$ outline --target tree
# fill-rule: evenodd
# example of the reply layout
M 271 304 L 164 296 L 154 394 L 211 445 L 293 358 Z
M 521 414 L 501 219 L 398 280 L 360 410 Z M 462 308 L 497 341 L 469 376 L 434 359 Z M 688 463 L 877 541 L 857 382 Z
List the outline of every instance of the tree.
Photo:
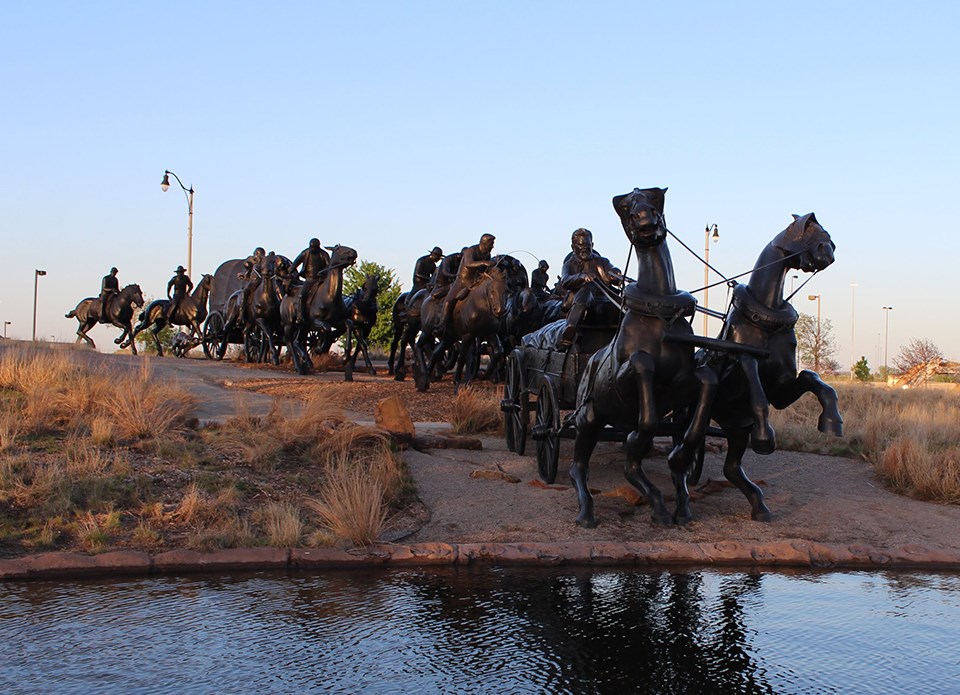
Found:
M 860 360 L 856 362 L 853 369 L 855 378 L 861 382 L 865 382 L 869 381 L 871 377 L 871 373 L 865 356 L 861 356 Z
M 933 342 L 927 339 L 923 339 L 913 338 L 907 346 L 902 347 L 898 356 L 894 358 L 893 363 L 896 369 L 899 373 L 903 373 L 916 366 L 928 362 L 933 359 L 943 359 L 943 353 Z
M 804 368 L 810 369 L 827 374 L 836 372 L 839 367 L 835 357 L 837 349 L 831 321 L 827 318 L 820 321 L 819 332 L 816 317 L 801 313 L 795 327 L 797 339 L 797 351 L 798 363 Z
M 384 348 L 389 346 L 392 336 L 392 306 L 401 293 L 401 287 L 397 279 L 395 271 L 375 262 L 369 261 L 359 261 L 358 263 L 347 268 L 344 273 L 344 296 L 349 296 L 364 284 L 368 275 L 377 275 L 379 279 L 378 308 L 377 321 L 370 334 L 369 342 L 371 346 L 375 345 Z

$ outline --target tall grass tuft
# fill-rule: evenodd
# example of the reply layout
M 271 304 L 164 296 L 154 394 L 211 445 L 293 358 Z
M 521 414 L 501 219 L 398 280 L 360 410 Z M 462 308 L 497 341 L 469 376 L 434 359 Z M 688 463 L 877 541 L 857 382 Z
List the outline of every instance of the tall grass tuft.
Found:
M 448 420 L 451 424 L 453 433 L 464 434 L 471 434 L 497 430 L 502 425 L 502 413 L 500 409 L 500 401 L 498 392 L 490 389 L 477 389 L 470 386 L 459 390 L 453 402 Z
M 289 503 L 281 502 L 268 502 L 255 514 L 266 534 L 266 541 L 268 546 L 283 548 L 297 546 L 303 535 L 304 527 L 299 507 Z
M 387 516 L 387 507 L 384 501 L 385 491 L 381 483 L 367 475 L 363 469 L 352 462 L 343 461 L 328 467 L 325 484 L 319 497 L 305 500 L 305 506 L 317 514 L 322 524 L 338 537 L 345 539 L 357 545 L 368 545 L 374 542 L 383 530 Z

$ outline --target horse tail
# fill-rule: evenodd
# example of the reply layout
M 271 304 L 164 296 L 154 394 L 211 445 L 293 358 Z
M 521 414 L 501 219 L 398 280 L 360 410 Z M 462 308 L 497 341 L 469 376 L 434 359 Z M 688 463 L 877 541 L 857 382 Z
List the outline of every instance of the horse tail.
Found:
M 76 310 L 72 310 L 64 315 L 67 318 L 75 318 L 76 316 Z

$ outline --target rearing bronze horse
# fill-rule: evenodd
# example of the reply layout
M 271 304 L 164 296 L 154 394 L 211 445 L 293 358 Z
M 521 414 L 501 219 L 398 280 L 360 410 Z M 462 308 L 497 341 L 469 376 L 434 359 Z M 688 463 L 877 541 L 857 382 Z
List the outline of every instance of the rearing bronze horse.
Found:
M 748 283 L 735 286 L 731 307 L 720 334 L 721 339 L 742 345 L 765 349 L 770 355 L 761 357 L 748 353 L 706 350 L 698 354 L 698 362 L 715 370 L 720 381 L 712 409 L 712 417 L 723 429 L 728 445 L 723 471 L 725 476 L 746 496 L 751 505 L 751 515 L 754 520 L 769 521 L 770 513 L 764 502 L 762 491 L 745 474 L 742 468 L 742 458 L 749 442 L 756 453 L 769 454 L 776 449 L 775 433 L 768 420 L 769 404 L 778 409 L 786 408 L 807 392 L 814 393 L 821 406 L 818 430 L 842 437 L 842 419 L 839 411 L 836 392 L 811 370 L 797 371 L 795 326 L 799 314 L 783 295 L 786 275 L 792 270 L 819 272 L 834 262 L 835 243 L 812 214 L 794 217 L 794 221 L 767 244 L 757 259 Z
M 574 459 L 569 473 L 578 495 L 579 507 L 578 525 L 589 527 L 596 526 L 592 497 L 587 482 L 589 461 L 602 429 L 608 424 L 628 431 L 624 445 L 626 479 L 643 493 L 651 507 L 654 522 L 685 524 L 691 517 L 686 480 L 709 422 L 709 407 L 718 379 L 709 367 L 695 365 L 692 344 L 671 340 L 672 336 L 692 337 L 693 331 L 686 318 L 694 314 L 696 301 L 688 292 L 677 291 L 671 258 L 666 242 L 667 231 L 663 214 L 665 189 L 650 188 L 615 197 L 613 203 L 638 259 L 637 281 L 629 284 L 624 291 L 625 314 L 614 340 L 589 358 L 578 386 Z M 641 465 L 664 416 L 697 403 L 681 441 L 667 457 L 676 491 L 676 509 L 672 517 L 666 510 L 662 493 L 646 476 Z
M 121 335 L 113 341 L 122 349 L 129 346 L 133 354 L 138 354 L 132 336 L 132 320 L 134 313 L 134 307 L 142 307 L 145 301 L 139 284 L 131 284 L 110 297 L 107 302 L 107 317 L 100 317 L 100 299 L 96 297 L 84 298 L 74 309 L 65 314 L 66 318 L 76 318 L 79 322 L 76 344 L 83 340 L 96 350 L 96 344 L 86 333 L 99 323 L 113 325 L 123 329 Z

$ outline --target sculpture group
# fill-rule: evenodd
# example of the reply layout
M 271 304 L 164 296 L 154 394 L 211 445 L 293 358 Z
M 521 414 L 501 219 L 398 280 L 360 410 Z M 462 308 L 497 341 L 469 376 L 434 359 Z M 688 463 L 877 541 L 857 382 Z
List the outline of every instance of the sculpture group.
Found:
M 222 359 L 231 343 L 242 344 L 248 361 L 279 361 L 281 347 L 286 345 L 298 373 L 307 373 L 312 367 L 311 354 L 328 352 L 337 339 L 346 334 L 348 360 L 344 378 L 350 379 L 357 358 L 362 353 L 368 371 L 375 373 L 366 342 L 377 315 L 379 278 L 371 275 L 353 296 L 343 296 L 343 272 L 357 261 L 357 251 L 344 245 L 322 248 L 318 239 L 312 239 L 308 247 L 293 260 L 258 246 L 248 258 L 224 261 L 213 275 L 204 274 L 195 287 L 182 266 L 177 268 L 167 287 L 167 298 L 153 301 L 139 314 L 137 325 L 131 324 L 137 308 L 144 305 L 143 293 L 137 284 L 120 289 L 115 267 L 103 278 L 100 298 L 87 298 L 65 316 L 78 319 L 77 341 L 96 346 L 87 333 L 97 323 L 118 326 L 123 332 L 114 342 L 136 354 L 136 335 L 149 329 L 159 355 L 164 355 L 159 333 L 168 325 L 186 328 L 174 337 L 173 350 L 179 357 L 200 344 L 208 358 Z
M 416 388 L 422 392 L 453 367 L 457 387 L 479 377 L 505 378 L 503 409 L 508 448 L 524 454 L 528 431 L 536 444 L 541 478 L 554 482 L 561 437 L 574 438 L 570 477 L 578 496 L 578 524 L 591 528 L 597 524 L 588 479 L 590 458 L 598 441 L 609 438 L 623 442 L 626 479 L 643 494 L 657 523 L 685 524 L 692 518 L 688 485 L 700 478 L 706 433 L 721 434 L 728 442 L 723 474 L 748 499 L 753 520 L 770 519 L 761 491 L 744 473 L 741 460 L 748 446 L 761 455 L 777 449 L 768 407 L 786 408 L 808 391 L 820 401 L 820 431 L 843 435 L 836 393 L 812 370 L 797 371 L 795 325 L 798 315 L 784 294 L 784 280 L 790 271 L 818 272 L 833 264 L 835 245 L 813 213 L 797 217 L 762 249 L 746 284 L 731 283 L 732 300 L 718 337 L 695 335 L 691 320 L 698 308 L 695 296 L 676 287 L 664 211 L 666 189 L 648 188 L 613 197 L 613 205 L 636 261 L 633 280 L 595 250 L 590 230 L 575 229 L 556 285 L 549 287 L 548 264 L 541 260 L 529 277 L 521 261 L 510 255 L 493 255 L 495 236 L 484 233 L 477 243 L 447 255 L 437 246 L 416 261 L 411 288 L 392 305 L 393 336 L 387 369 L 400 381 L 407 375 L 407 349 L 411 351 Z M 167 285 L 167 298 L 151 302 L 133 327 L 134 308 L 144 303 L 139 285 L 118 286 L 116 267 L 103 280 L 100 298 L 87 298 L 66 316 L 79 320 L 78 339 L 93 344 L 86 332 L 99 321 L 122 329 L 116 343 L 135 349 L 134 337 L 149 328 L 162 355 L 158 333 L 168 324 L 185 327 L 173 347 L 178 355 L 201 343 L 208 358 L 221 359 L 230 343 L 243 344 L 248 361 L 278 360 L 285 345 L 299 374 L 311 371 L 313 355 L 328 352 L 335 341 L 345 335 L 347 380 L 361 352 L 369 373 L 376 373 L 365 345 L 377 315 L 380 279 L 371 275 L 352 297 L 343 296 L 343 271 L 357 261 L 357 250 L 343 245 L 324 247 L 315 238 L 294 260 L 259 247 L 247 258 L 228 261 L 194 285 L 181 266 Z M 674 445 L 667 458 L 675 500 L 672 511 L 642 466 L 656 436 L 672 436 Z

